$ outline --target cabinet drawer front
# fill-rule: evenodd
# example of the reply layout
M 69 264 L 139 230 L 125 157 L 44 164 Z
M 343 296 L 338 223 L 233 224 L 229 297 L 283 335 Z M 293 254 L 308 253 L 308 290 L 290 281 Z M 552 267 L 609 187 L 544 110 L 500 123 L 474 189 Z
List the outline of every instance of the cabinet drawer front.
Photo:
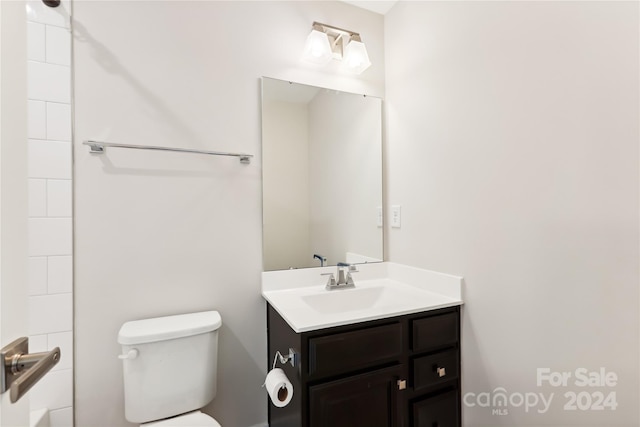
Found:
M 460 427 L 459 410 L 459 395 L 457 390 L 452 390 L 447 392 L 437 395 L 415 403 L 412 405 L 413 415 L 413 427 Z
M 397 405 L 398 401 L 397 382 L 402 368 L 398 366 L 378 370 L 364 374 L 356 375 L 347 378 L 309 387 L 309 415 L 310 427 L 392 427 L 397 425 Z
M 402 352 L 402 324 L 393 324 L 368 328 L 350 332 L 336 334 L 324 337 L 313 338 L 309 339 L 309 376 L 318 377 L 339 373 L 343 373 L 371 366 L 398 358 Z
M 414 389 L 417 390 L 459 377 L 459 368 L 458 355 L 457 351 L 453 350 L 413 359 L 413 379 Z
M 438 315 L 412 321 L 412 350 L 417 351 L 427 350 L 454 344 L 458 341 L 458 312 L 453 312 L 445 314 Z

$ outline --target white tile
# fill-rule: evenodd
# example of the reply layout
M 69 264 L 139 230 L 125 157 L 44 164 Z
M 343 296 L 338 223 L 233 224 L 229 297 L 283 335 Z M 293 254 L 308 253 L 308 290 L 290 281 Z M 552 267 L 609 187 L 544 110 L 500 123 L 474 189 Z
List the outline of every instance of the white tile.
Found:
M 28 98 L 34 100 L 39 100 L 66 103 L 70 103 L 70 81 L 71 75 L 69 66 L 50 64 L 32 61 L 28 61 L 27 72 Z
M 65 369 L 67 370 L 51 371 L 40 380 L 30 391 L 30 405 L 34 408 L 47 408 L 51 411 L 72 406 L 72 384 L 73 378 L 71 369 Z M 53 418 L 52 414 L 49 415 Z
M 33 335 L 29 336 L 29 342 L 28 344 L 30 353 L 41 352 L 48 351 L 48 335 L 43 334 L 41 335 Z
M 50 140 L 63 141 L 71 141 L 71 109 L 69 104 L 65 104 L 48 102 L 46 104 L 46 138 Z
M 46 62 L 49 63 L 70 66 L 71 40 L 71 34 L 69 29 L 52 26 L 46 26 Z
M 71 369 L 73 364 L 73 334 L 70 330 L 65 332 L 48 334 L 48 346 L 47 350 L 50 350 L 56 347 L 60 347 L 61 356 L 60 360 L 53 370 Z
M 40 101 L 28 100 L 28 137 L 31 139 L 46 139 L 46 106 L 44 101 Z
M 29 334 L 34 335 L 68 331 L 72 330 L 72 294 L 62 294 L 38 296 L 29 297 Z
M 68 28 L 70 27 L 70 0 L 62 0 L 61 4 L 57 7 L 53 8 L 47 6 L 40 0 L 29 0 L 26 5 L 27 15 L 27 20 L 31 22 L 36 22 Z
M 27 59 L 30 60 L 44 62 L 46 57 L 45 48 L 46 44 L 45 39 L 45 25 L 38 23 L 28 22 L 27 27 Z
M 28 271 L 29 293 L 30 296 L 43 295 L 47 294 L 47 289 L 48 263 L 46 257 L 28 257 Z
M 30 408 L 29 415 L 29 426 L 33 427 L 35 426 L 39 427 L 44 426 L 50 426 L 50 421 L 49 412 L 47 408 L 40 408 L 38 409 L 34 408 Z
M 29 178 L 71 179 L 72 173 L 71 148 L 71 142 L 39 140 L 29 140 L 28 145 L 28 174 Z
M 72 217 L 72 180 L 47 180 L 47 216 L 52 217 Z
M 30 178 L 28 181 L 28 217 L 43 217 L 47 216 L 47 180 L 43 179 L 36 179 Z
M 73 427 L 73 408 L 71 407 L 64 408 L 52 411 L 49 413 L 50 421 L 50 427 Z
M 28 221 L 28 246 L 29 256 L 68 255 L 72 254 L 72 218 L 30 218 Z
M 47 277 L 48 289 L 48 294 L 64 293 L 68 293 L 72 292 L 73 274 L 73 267 L 72 256 L 53 256 L 48 258 L 48 273 Z

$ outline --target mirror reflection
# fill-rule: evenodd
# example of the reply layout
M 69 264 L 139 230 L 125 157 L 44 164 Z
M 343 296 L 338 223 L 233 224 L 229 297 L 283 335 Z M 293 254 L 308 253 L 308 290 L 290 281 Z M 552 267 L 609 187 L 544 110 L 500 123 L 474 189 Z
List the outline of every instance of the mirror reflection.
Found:
M 378 262 L 383 260 L 381 99 L 263 77 L 262 84 L 263 239 L 263 262 L 265 271 L 335 265 L 341 262 L 352 263 Z

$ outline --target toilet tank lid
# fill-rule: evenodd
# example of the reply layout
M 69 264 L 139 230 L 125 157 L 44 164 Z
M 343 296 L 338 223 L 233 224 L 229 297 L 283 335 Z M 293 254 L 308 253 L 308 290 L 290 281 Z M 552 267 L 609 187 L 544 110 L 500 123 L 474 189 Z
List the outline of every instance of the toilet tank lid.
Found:
M 122 326 L 118 335 L 118 343 L 126 345 L 148 343 L 190 336 L 213 331 L 219 328 L 222 323 L 220 314 L 216 311 L 201 312 L 168 316 L 126 322 Z

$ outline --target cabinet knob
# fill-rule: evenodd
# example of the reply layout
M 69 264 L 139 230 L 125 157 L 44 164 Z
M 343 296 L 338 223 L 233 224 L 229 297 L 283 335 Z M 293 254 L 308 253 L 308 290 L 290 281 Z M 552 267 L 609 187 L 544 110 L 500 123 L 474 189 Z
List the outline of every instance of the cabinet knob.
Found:
M 399 390 L 403 390 L 406 389 L 406 380 L 397 380 L 397 385 Z
M 436 370 L 437 373 L 439 377 L 444 377 L 446 374 L 446 369 L 443 367 L 438 367 Z

